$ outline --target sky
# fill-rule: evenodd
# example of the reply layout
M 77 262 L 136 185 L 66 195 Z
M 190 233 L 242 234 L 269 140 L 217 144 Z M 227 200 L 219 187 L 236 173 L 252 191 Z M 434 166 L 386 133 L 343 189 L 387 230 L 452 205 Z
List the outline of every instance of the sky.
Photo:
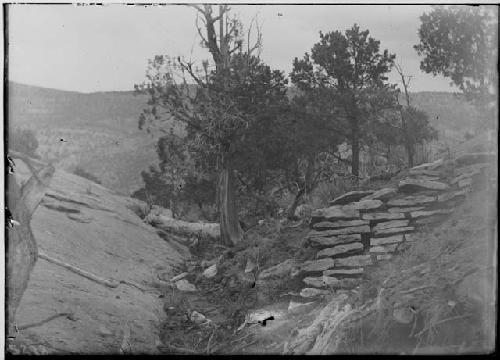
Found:
M 84 92 L 133 90 L 134 85 L 143 82 L 148 60 L 158 54 L 182 55 L 197 61 L 209 58 L 208 50 L 200 48 L 200 39 L 195 28 L 196 10 L 183 5 L 149 6 L 114 4 L 103 6 L 47 5 L 27 5 L 15 4 L 8 7 L 9 79 L 21 83 L 57 89 Z M 396 62 L 402 65 L 407 74 L 413 76 L 410 91 L 459 91 L 454 87 L 450 87 L 450 80 L 442 77 L 434 77 L 419 70 L 420 59 L 413 47 L 418 41 L 419 16 L 431 9 L 428 5 L 278 5 L 235 5 L 230 8 L 240 16 L 246 29 L 254 18 L 261 24 L 263 40 L 261 59 L 275 69 L 280 69 L 289 75 L 294 57 L 302 57 L 319 39 L 319 32 L 339 30 L 343 32 L 357 22 L 362 30 L 370 29 L 370 35 L 381 42 L 381 48 L 396 54 Z M 399 81 L 395 70 L 388 79 L 393 83 Z

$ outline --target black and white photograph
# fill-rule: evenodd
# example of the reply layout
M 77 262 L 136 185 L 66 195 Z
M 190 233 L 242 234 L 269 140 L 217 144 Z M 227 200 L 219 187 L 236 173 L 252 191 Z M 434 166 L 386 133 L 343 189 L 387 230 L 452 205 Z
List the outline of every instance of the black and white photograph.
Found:
M 498 5 L 495 1 L 443 3 L 279 2 L 226 3 L 168 2 L 70 3 L 57 2 L 19 3 L 3 1 L 3 135 L 4 286 L 3 356 L 36 355 L 488 355 L 496 353 L 498 230 Z

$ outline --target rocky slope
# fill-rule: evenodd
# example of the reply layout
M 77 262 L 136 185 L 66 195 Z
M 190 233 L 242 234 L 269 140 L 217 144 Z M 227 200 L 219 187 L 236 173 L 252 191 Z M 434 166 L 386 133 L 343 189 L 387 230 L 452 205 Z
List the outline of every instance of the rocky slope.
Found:
M 158 236 L 155 229 L 145 224 L 130 208 L 135 201 L 118 195 L 99 185 L 61 170 L 57 170 L 44 199 L 36 211 L 31 223 L 40 254 L 17 313 L 17 322 L 20 332 L 10 347 L 11 353 L 34 354 L 83 354 L 155 353 L 159 344 L 159 328 L 164 316 L 160 288 L 165 278 L 169 278 L 183 258 L 176 248 Z M 19 162 L 14 176 L 21 182 L 28 178 L 28 170 Z M 80 270 L 80 274 L 70 269 Z

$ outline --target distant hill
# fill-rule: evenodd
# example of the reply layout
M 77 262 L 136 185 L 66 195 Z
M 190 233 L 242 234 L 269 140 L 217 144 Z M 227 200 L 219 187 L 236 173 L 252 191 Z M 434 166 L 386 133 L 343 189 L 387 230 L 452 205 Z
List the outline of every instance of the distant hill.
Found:
M 140 172 L 158 163 L 155 148 L 157 136 L 150 136 L 138 129 L 138 118 L 147 101 L 146 96 L 136 95 L 131 91 L 96 92 L 88 94 L 44 88 L 10 82 L 8 91 L 9 101 L 9 127 L 20 127 L 33 129 L 36 133 L 39 144 L 38 152 L 44 160 L 55 162 L 58 167 L 70 171 L 74 170 L 77 166 L 94 175 L 107 187 L 128 195 L 143 185 Z M 429 114 L 432 123 L 445 137 L 462 139 L 465 132 L 474 128 L 475 113 L 473 107 L 466 103 L 462 96 L 443 92 L 420 92 L 411 94 L 413 104 Z

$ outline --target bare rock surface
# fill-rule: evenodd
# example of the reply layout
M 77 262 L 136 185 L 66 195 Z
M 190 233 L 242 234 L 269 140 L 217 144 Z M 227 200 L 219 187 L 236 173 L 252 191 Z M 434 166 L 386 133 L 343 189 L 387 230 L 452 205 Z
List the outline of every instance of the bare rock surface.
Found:
M 312 230 L 307 236 L 309 239 L 319 237 L 328 237 L 340 235 L 357 234 L 365 233 L 369 233 L 371 228 L 367 225 L 363 225 L 361 226 L 357 226 L 338 229 L 326 230 L 322 231 Z
M 428 204 L 434 202 L 436 199 L 436 197 L 432 196 L 418 195 L 416 196 L 408 196 L 404 198 L 397 199 L 393 199 L 388 202 L 388 206 L 408 206 L 413 207 L 424 204 Z
M 438 190 L 440 191 L 448 189 L 448 185 L 444 183 L 436 181 L 421 180 L 415 179 L 406 179 L 399 182 L 398 187 L 400 191 L 407 192 L 414 192 L 424 190 Z
M 368 225 L 370 221 L 364 220 L 337 220 L 339 221 L 332 222 L 326 221 L 324 222 L 320 222 L 313 225 L 313 229 L 318 230 L 336 229 L 338 228 L 351 227 L 355 226 Z
M 401 234 L 397 235 L 391 236 L 389 237 L 375 238 L 370 239 L 370 245 L 372 246 L 381 245 L 385 244 L 398 243 L 403 241 L 403 235 Z
M 366 200 L 380 200 L 385 201 L 397 194 L 397 189 L 393 188 L 383 188 L 373 193 L 362 198 L 361 201 Z
M 406 226 L 408 227 L 398 227 L 383 229 L 374 231 L 374 235 L 377 236 L 383 236 L 396 234 L 401 233 L 411 232 L 415 230 L 414 227 Z
M 347 235 L 343 235 L 328 237 L 315 237 L 308 239 L 311 241 L 312 245 L 321 246 L 334 246 L 336 245 L 349 243 L 359 241 L 361 240 L 361 235 L 359 234 L 349 234 Z
M 350 252 L 363 250 L 363 244 L 360 242 L 354 242 L 354 243 L 339 245 L 336 246 L 331 248 L 327 248 L 322 250 L 317 253 L 318 258 L 322 257 L 326 257 L 335 256 L 341 254 L 349 253 Z
M 372 263 L 370 255 L 356 255 L 354 256 L 340 259 L 336 259 L 335 262 L 336 266 L 357 267 L 369 265 L 373 264 Z
M 326 270 L 333 267 L 335 263 L 334 259 L 329 258 L 325 258 L 325 259 L 316 260 L 312 260 L 304 262 L 301 267 L 301 270 L 305 272 L 316 272 Z
M 359 210 L 349 206 L 335 205 L 330 207 L 322 209 L 318 209 L 312 212 L 312 216 L 313 220 L 318 219 L 319 222 L 325 220 L 329 221 L 342 220 L 350 220 L 359 219 Z
M 343 205 L 358 201 L 359 200 L 366 196 L 371 194 L 375 191 L 372 190 L 368 190 L 370 191 L 351 191 L 344 194 L 338 197 L 331 201 L 330 200 L 330 205 Z
M 374 231 L 378 231 L 379 230 L 392 228 L 399 227 L 404 227 L 408 225 L 409 224 L 409 220 L 393 220 L 391 221 L 390 221 L 379 223 L 373 228 Z
M 362 215 L 362 218 L 366 220 L 392 220 L 405 219 L 405 214 L 401 213 L 397 213 L 391 212 L 384 213 L 380 212 L 382 213 L 367 213 Z

